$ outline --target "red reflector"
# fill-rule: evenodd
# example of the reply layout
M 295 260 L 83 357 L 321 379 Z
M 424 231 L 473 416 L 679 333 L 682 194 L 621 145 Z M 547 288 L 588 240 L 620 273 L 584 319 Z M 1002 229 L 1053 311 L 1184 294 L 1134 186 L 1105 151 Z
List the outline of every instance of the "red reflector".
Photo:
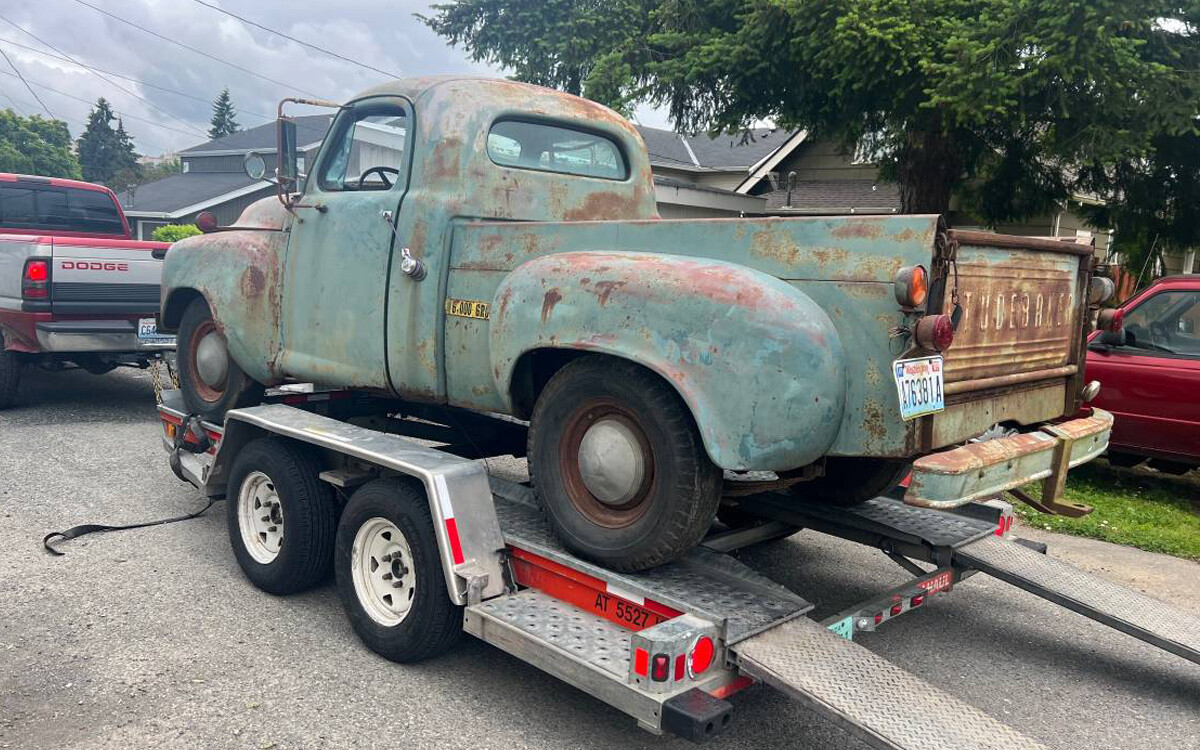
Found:
M 923 594 L 912 596 L 910 603 L 910 607 L 914 608 L 922 605 L 924 601 L 925 596 Z
M 455 519 L 453 517 L 445 519 L 445 524 L 450 545 L 452 557 L 454 564 L 458 565 L 464 563 L 464 556 L 458 531 Z
M 953 322 L 949 315 L 927 315 L 918 321 L 915 335 L 916 343 L 924 349 L 936 351 L 943 351 L 951 346 L 955 332 Z
M 635 652 L 634 668 L 636 673 L 644 677 L 648 675 L 648 669 L 649 655 L 647 651 L 643 649 L 636 649 Z
M 874 621 L 875 625 L 879 625 L 883 621 L 884 617 L 883 612 L 877 612 L 874 616 Z
M 678 654 L 675 660 L 674 673 L 674 679 L 677 683 L 682 680 L 685 674 L 685 654 Z
M 903 607 L 902 603 L 896 603 L 890 608 L 890 612 L 892 616 L 897 616 L 903 611 Z
M 706 636 L 702 636 L 693 644 L 690 661 L 690 671 L 693 676 L 697 676 L 707 670 L 711 664 L 713 660 L 715 649 L 712 639 Z
M 654 681 L 659 682 L 664 682 L 668 679 L 670 660 L 667 654 L 656 654 L 653 658 L 650 678 Z
M 1006 521 L 1005 528 L 1005 533 L 1010 532 L 1014 521 L 1014 516 L 1009 516 Z

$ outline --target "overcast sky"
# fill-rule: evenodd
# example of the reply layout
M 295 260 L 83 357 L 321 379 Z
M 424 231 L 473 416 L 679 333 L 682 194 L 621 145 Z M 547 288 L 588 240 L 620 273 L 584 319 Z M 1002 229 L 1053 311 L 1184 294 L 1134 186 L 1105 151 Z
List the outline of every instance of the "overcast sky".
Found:
M 152 156 L 203 143 L 211 115 L 211 100 L 227 85 L 244 128 L 270 121 L 280 98 L 290 95 L 316 95 L 338 101 L 384 80 L 386 76 L 337 59 L 263 31 L 190 0 L 3 0 L 0 4 L 0 46 L 54 115 L 67 121 L 76 138 L 96 97 L 104 95 L 121 115 L 140 152 Z M 427 10 L 428 3 L 417 0 L 344 0 L 338 2 L 303 0 L 206 0 L 238 15 L 390 73 L 405 76 L 456 73 L 503 75 L 501 71 L 470 61 L 461 49 L 452 49 L 412 15 Z M 0 106 L 26 114 L 45 111 L 0 57 Z M 55 53 L 51 48 L 92 67 L 191 95 L 194 99 L 110 75 L 116 86 L 75 65 L 28 49 Z M 255 75 L 184 49 L 81 4 L 86 3 L 259 75 Z M 668 127 L 661 114 L 648 110 L 638 113 L 646 125 Z

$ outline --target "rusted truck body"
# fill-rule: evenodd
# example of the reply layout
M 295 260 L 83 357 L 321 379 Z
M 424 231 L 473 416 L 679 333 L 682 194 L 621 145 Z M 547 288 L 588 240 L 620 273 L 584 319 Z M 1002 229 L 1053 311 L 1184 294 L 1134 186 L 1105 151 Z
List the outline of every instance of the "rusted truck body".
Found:
M 399 81 L 368 91 L 342 107 L 302 188 L 252 205 L 234 227 L 174 244 L 165 261 L 161 327 L 174 332 L 201 300 L 230 361 L 204 361 L 205 346 L 181 331 L 181 369 L 203 388 L 221 397 L 192 404 L 231 407 L 229 381 L 204 383 L 199 373 L 238 373 L 258 385 L 296 379 L 530 419 L 537 434 L 539 400 L 553 380 L 580 358 L 626 362 L 668 387 L 692 421 L 709 470 L 732 472 L 766 471 L 797 479 L 796 491 L 879 468 L 898 479 L 916 459 L 909 501 L 926 505 L 953 504 L 1053 475 L 1103 452 L 1111 419 L 1102 413 L 1074 422 L 1072 438 L 1016 436 L 993 442 L 987 463 L 975 451 L 943 453 L 998 423 L 1046 437 L 1036 426 L 1074 414 L 1081 405 L 1083 344 L 1094 314 L 1091 249 L 1077 244 L 946 229 L 938 215 L 662 220 L 657 214 L 648 156 L 638 133 L 626 120 L 600 105 L 539 87 L 485 79 L 437 78 Z M 576 507 L 598 527 L 627 530 L 641 521 L 630 512 L 666 476 L 652 426 L 637 426 L 639 408 L 600 407 L 585 419 L 612 422 L 605 434 L 552 432 L 572 455 L 540 469 L 569 475 L 562 485 Z M 923 413 L 901 414 L 903 362 L 935 368 L 924 384 Z M 601 553 L 566 529 L 565 542 L 606 562 L 619 553 Z M 839 458 L 852 462 L 848 474 L 822 470 Z

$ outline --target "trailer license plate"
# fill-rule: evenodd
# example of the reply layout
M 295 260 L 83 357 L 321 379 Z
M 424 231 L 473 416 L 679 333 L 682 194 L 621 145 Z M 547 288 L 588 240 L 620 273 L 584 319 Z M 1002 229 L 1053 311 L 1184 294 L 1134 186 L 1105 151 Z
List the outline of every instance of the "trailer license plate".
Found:
M 897 388 L 902 419 L 907 420 L 944 410 L 943 376 L 944 362 L 941 356 L 906 359 L 893 362 L 893 371 Z
M 137 331 L 137 336 L 139 343 L 156 344 L 175 344 L 175 337 L 171 335 L 161 334 L 157 331 L 157 325 L 155 317 L 147 317 L 139 319 Z

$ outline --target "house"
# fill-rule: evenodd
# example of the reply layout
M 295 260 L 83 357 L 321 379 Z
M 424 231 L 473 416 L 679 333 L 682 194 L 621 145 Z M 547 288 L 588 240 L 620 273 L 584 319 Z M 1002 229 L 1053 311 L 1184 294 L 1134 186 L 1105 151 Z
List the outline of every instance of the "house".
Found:
M 222 225 L 232 224 L 249 204 L 276 191 L 274 185 L 247 177 L 242 162 L 251 151 L 261 154 L 267 163 L 268 174 L 275 169 L 276 125 L 272 122 L 183 150 L 178 155 L 183 171 L 124 192 L 119 196 L 136 238 L 149 240 L 155 228 L 168 224 L 192 223 L 199 212 L 211 211 Z M 331 114 L 296 117 L 301 167 L 313 158 L 332 120 Z

